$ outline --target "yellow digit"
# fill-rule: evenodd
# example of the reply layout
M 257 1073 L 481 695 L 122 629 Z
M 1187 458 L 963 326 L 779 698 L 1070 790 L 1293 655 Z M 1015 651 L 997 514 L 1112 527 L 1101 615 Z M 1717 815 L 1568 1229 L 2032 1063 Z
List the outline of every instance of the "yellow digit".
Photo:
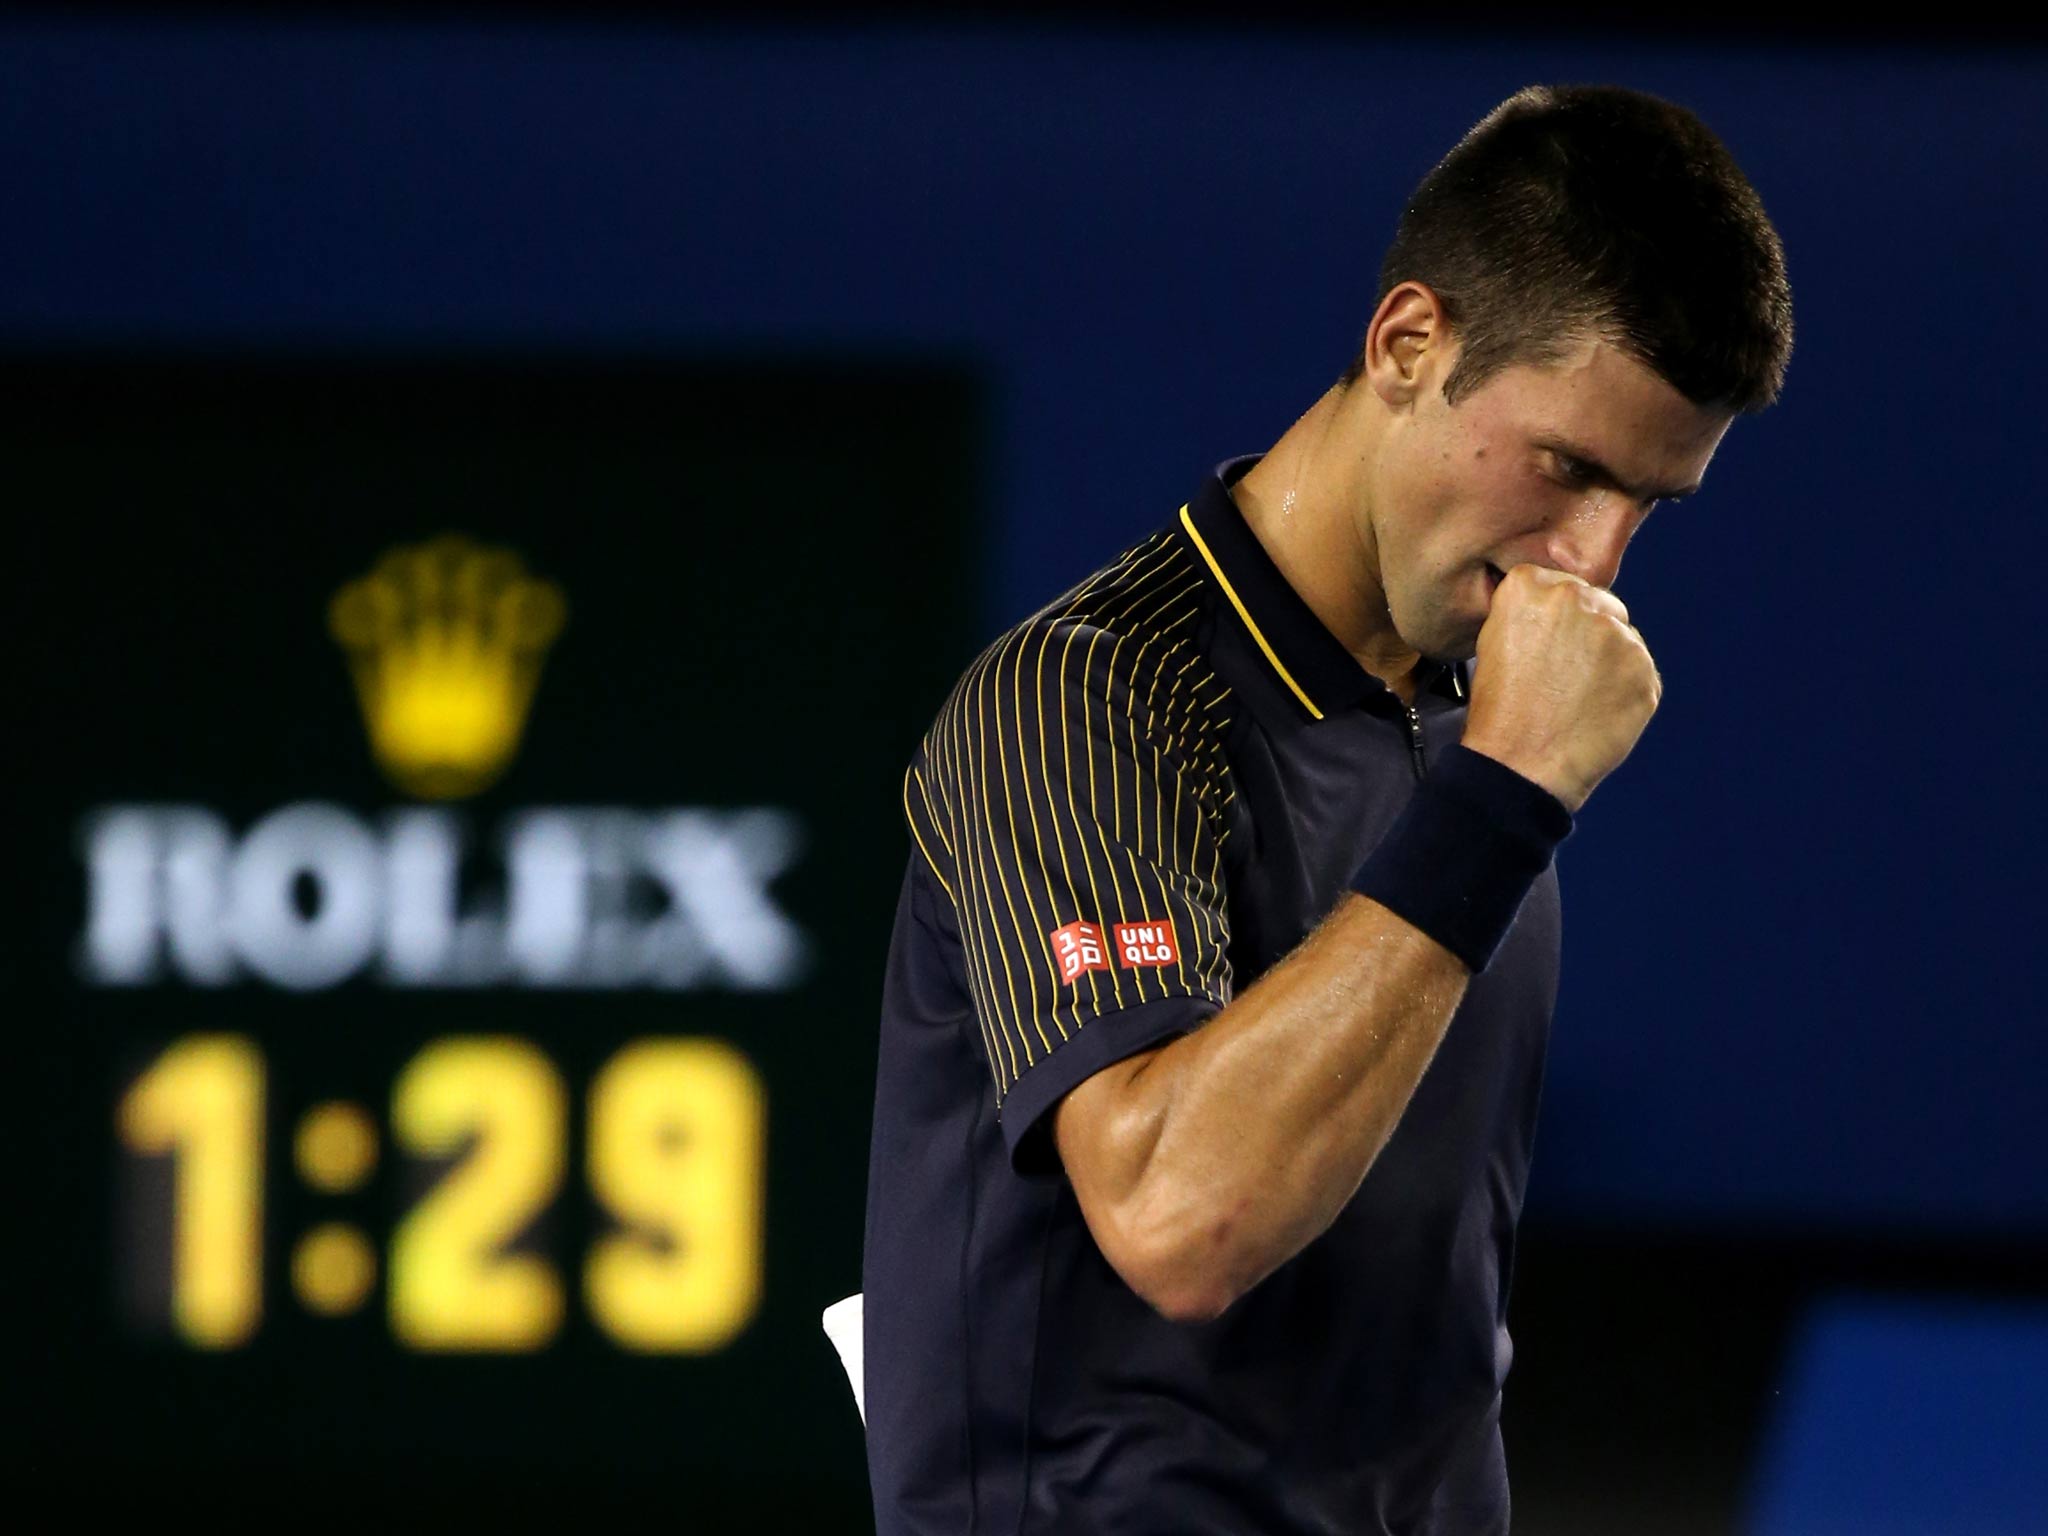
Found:
M 420 1350 L 526 1351 L 543 1347 L 556 1334 L 563 1313 L 562 1287 L 553 1266 L 540 1257 L 502 1251 L 554 1195 L 562 1178 L 565 1098 L 559 1077 L 549 1060 L 525 1041 L 509 1037 L 448 1038 L 428 1045 L 404 1069 L 394 1089 L 393 1139 L 416 1157 L 463 1159 L 400 1224 L 392 1239 L 389 1269 L 390 1322 L 399 1341 Z
M 172 1315 L 177 1328 L 190 1343 L 203 1348 L 230 1348 L 246 1342 L 260 1322 L 264 1066 L 259 1052 L 248 1038 L 227 1035 L 197 1035 L 175 1042 L 132 1086 L 119 1104 L 117 1123 L 123 1142 L 138 1155 L 173 1157 Z
M 591 1087 L 588 1172 L 593 1190 L 627 1229 L 595 1244 L 585 1270 L 585 1291 L 592 1315 L 613 1339 L 627 1348 L 651 1352 L 708 1352 L 722 1347 L 742 1330 L 758 1309 L 761 1287 L 765 1096 L 759 1076 L 744 1054 L 709 1038 L 638 1041 L 614 1056 Z

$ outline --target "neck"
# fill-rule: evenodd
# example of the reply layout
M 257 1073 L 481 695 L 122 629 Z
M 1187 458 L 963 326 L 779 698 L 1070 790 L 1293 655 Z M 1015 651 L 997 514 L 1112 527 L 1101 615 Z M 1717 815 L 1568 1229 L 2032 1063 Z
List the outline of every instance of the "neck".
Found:
M 1362 667 L 1410 704 L 1419 654 L 1395 632 L 1381 579 L 1378 552 L 1365 509 L 1366 479 L 1373 448 L 1357 412 L 1345 411 L 1349 393 L 1339 385 L 1327 392 L 1232 489 L 1232 495 L 1249 527 L 1292 588 Z

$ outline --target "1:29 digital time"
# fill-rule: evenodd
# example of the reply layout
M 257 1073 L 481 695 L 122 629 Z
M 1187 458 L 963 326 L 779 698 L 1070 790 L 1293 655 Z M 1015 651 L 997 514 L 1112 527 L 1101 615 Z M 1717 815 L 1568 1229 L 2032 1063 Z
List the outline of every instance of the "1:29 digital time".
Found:
M 583 1295 L 593 1320 L 620 1347 L 639 1352 L 710 1352 L 730 1343 L 756 1312 L 761 1292 L 765 1098 L 758 1071 L 737 1048 L 709 1038 L 649 1038 L 622 1047 L 595 1075 L 589 1092 L 586 1172 L 591 1191 L 618 1227 L 592 1244 L 583 1267 Z M 393 1229 L 387 1263 L 387 1321 L 400 1344 L 422 1351 L 527 1352 L 547 1346 L 564 1319 L 564 1280 L 551 1260 L 507 1246 L 557 1195 L 566 1174 L 567 1097 L 557 1067 L 526 1039 L 503 1036 L 450 1036 L 428 1043 L 401 1068 L 391 1094 L 391 1138 L 402 1152 L 421 1159 L 460 1158 Z M 227 1350 L 249 1342 L 262 1322 L 266 1066 L 259 1047 L 242 1035 L 195 1034 L 175 1041 L 124 1089 L 115 1114 L 117 1134 L 131 1155 L 170 1159 L 170 1322 L 192 1347 Z M 317 1310 L 339 1312 L 366 1292 L 373 1259 L 356 1229 L 332 1224 L 302 1238 L 292 1266 L 301 1297 Z M 303 1121 L 297 1149 L 302 1173 L 330 1190 L 343 1187 L 374 1153 L 374 1131 L 355 1105 L 335 1104 Z

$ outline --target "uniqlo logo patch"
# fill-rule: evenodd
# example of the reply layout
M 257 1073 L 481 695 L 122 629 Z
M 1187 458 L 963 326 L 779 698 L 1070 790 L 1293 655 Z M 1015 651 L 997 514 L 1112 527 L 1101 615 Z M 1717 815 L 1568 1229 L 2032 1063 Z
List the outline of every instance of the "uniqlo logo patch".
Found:
M 1123 963 L 1129 966 L 1163 966 L 1178 961 L 1178 952 L 1172 922 L 1116 923 L 1114 930 L 1116 952 Z
M 1078 920 L 1053 931 L 1049 936 L 1063 982 L 1073 984 L 1084 972 L 1108 969 L 1110 965 L 1100 926 Z

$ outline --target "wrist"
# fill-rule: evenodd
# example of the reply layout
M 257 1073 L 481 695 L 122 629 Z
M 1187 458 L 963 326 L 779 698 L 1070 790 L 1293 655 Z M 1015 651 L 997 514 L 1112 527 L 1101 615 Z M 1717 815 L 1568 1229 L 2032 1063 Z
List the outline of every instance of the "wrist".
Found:
M 1483 751 L 1464 745 L 1443 751 L 1403 812 L 1351 881 L 1351 889 L 1380 903 L 1458 956 L 1475 974 L 1482 970 L 1511 926 L 1530 887 L 1550 864 L 1556 847 L 1573 829 L 1572 813 L 1554 793 Z
M 1512 747 L 1468 730 L 1460 742 L 1466 750 L 1485 757 L 1547 793 L 1571 814 L 1576 814 L 1590 795 L 1591 786 L 1584 785 L 1561 765 L 1545 760 L 1540 752 L 1517 751 Z

